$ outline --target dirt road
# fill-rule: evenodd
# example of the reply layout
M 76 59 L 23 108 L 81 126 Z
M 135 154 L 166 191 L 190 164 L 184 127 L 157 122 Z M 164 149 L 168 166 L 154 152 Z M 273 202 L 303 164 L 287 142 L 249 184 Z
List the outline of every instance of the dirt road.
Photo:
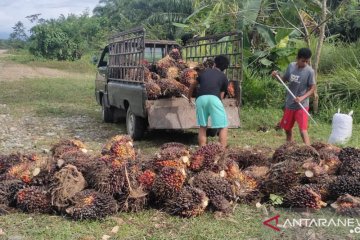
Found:
M 45 116 L 40 116 L 35 113 L 25 109 L 20 111 L 14 107 L 12 102 L 7 102 L 0 97 L 0 154 L 6 154 L 14 152 L 43 152 L 50 148 L 51 144 L 56 142 L 63 138 L 78 138 L 85 142 L 91 149 L 99 149 L 106 140 L 112 136 L 124 132 L 124 127 L 120 124 L 105 124 L 100 121 L 100 108 L 94 107 L 91 111 L 97 111 L 99 117 L 96 118 L 92 116 L 78 115 L 69 117 Z M 7 55 L 5 50 L 0 50 L 0 86 L 4 86 L 1 81 L 17 81 L 15 85 L 25 83 L 35 78 L 51 78 L 68 76 L 74 78 L 81 75 L 80 73 L 72 73 L 60 70 L 47 68 L 38 68 L 20 64 L 4 60 Z M 15 92 L 16 88 L 12 86 L 12 89 L 5 89 L 9 92 Z M 89 101 L 95 100 L 91 94 Z M 97 116 L 97 112 L 93 115 Z
M 0 50 L 0 81 L 9 81 L 23 79 L 29 79 L 43 77 L 49 78 L 70 77 L 79 77 L 83 75 L 79 73 L 70 73 L 66 71 L 55 69 L 43 67 L 33 67 L 26 65 L 11 63 L 4 61 L 4 58 L 9 55 L 6 50 Z

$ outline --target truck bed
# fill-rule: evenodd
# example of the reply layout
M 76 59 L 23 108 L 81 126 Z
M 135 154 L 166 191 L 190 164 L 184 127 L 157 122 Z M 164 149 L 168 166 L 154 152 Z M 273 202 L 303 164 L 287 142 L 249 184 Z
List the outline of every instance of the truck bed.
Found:
M 145 102 L 148 115 L 149 129 L 182 129 L 197 128 L 200 127 L 196 125 L 196 117 L 195 106 L 190 105 L 185 98 L 172 98 L 170 99 L 146 100 Z M 227 113 L 229 125 L 229 128 L 236 128 L 240 127 L 239 109 L 236 103 L 236 99 L 224 99 L 223 103 Z

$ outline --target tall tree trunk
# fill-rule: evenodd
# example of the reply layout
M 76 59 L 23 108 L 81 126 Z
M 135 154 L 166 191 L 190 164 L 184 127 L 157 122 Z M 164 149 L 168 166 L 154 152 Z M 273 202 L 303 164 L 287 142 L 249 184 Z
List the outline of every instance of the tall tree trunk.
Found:
M 326 7 L 327 0 L 322 0 L 322 10 L 321 21 L 322 25 L 320 27 L 319 37 L 318 40 L 315 55 L 313 66 L 313 67 L 315 74 L 315 78 L 317 81 L 318 70 L 321 53 L 322 48 L 325 36 L 325 31 L 327 16 L 327 5 Z M 319 95 L 318 97 L 317 88 L 314 93 L 313 109 L 316 114 L 318 111 Z

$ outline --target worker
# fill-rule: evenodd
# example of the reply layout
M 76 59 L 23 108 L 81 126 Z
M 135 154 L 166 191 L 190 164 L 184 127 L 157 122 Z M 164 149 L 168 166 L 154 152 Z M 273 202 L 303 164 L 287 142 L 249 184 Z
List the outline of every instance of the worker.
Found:
M 211 120 L 211 128 L 219 129 L 219 142 L 223 147 L 227 147 L 227 140 L 228 124 L 227 115 L 222 101 L 224 98 L 228 84 L 228 80 L 224 72 L 229 66 L 229 59 L 224 55 L 215 56 L 214 62 L 214 66 L 208 68 L 201 73 L 191 85 L 189 90 L 188 97 L 190 102 L 194 91 L 197 87 L 199 85 L 195 102 L 196 108 L 197 125 L 199 126 L 198 141 L 200 146 L 206 145 L 207 139 L 206 133 L 208 126 L 209 116 Z
M 279 126 L 284 129 L 286 134 L 286 142 L 293 142 L 293 136 L 292 129 L 295 122 L 297 122 L 303 142 L 307 145 L 310 145 L 310 138 L 308 132 L 308 115 L 301 107 L 299 103 L 301 103 L 308 112 L 309 108 L 309 98 L 314 92 L 316 87 L 315 80 L 314 71 L 309 64 L 312 53 L 310 49 L 306 48 L 301 48 L 298 52 L 296 61 L 289 64 L 284 76 L 281 78 L 285 82 L 289 82 L 288 86 L 290 90 L 296 97 L 295 100 L 289 92 L 287 93 L 285 103 L 285 108 L 283 116 Z M 273 71 L 271 76 L 275 77 L 278 75 L 277 71 Z

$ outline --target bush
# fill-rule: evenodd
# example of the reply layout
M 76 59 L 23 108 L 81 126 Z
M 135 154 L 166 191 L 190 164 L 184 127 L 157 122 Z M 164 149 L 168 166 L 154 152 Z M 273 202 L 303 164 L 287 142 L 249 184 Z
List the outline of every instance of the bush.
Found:
M 360 63 L 357 67 L 353 66 L 348 68 L 344 68 L 340 67 L 332 71 L 331 74 L 325 75 L 319 78 L 318 85 L 320 115 L 328 120 L 331 120 L 331 116 L 336 112 L 338 108 L 341 108 L 342 112 L 347 112 L 353 109 L 355 113 L 354 118 L 355 122 L 360 122 L 360 116 L 355 112 L 360 112 L 360 69 L 359 71 Z
M 271 107 L 278 108 L 282 108 L 284 103 L 286 93 L 284 88 L 274 79 L 270 76 L 263 76 L 255 72 L 245 71 L 244 74 L 244 80 L 242 84 L 242 96 L 243 104 L 247 106 L 259 107 L 266 108 Z

